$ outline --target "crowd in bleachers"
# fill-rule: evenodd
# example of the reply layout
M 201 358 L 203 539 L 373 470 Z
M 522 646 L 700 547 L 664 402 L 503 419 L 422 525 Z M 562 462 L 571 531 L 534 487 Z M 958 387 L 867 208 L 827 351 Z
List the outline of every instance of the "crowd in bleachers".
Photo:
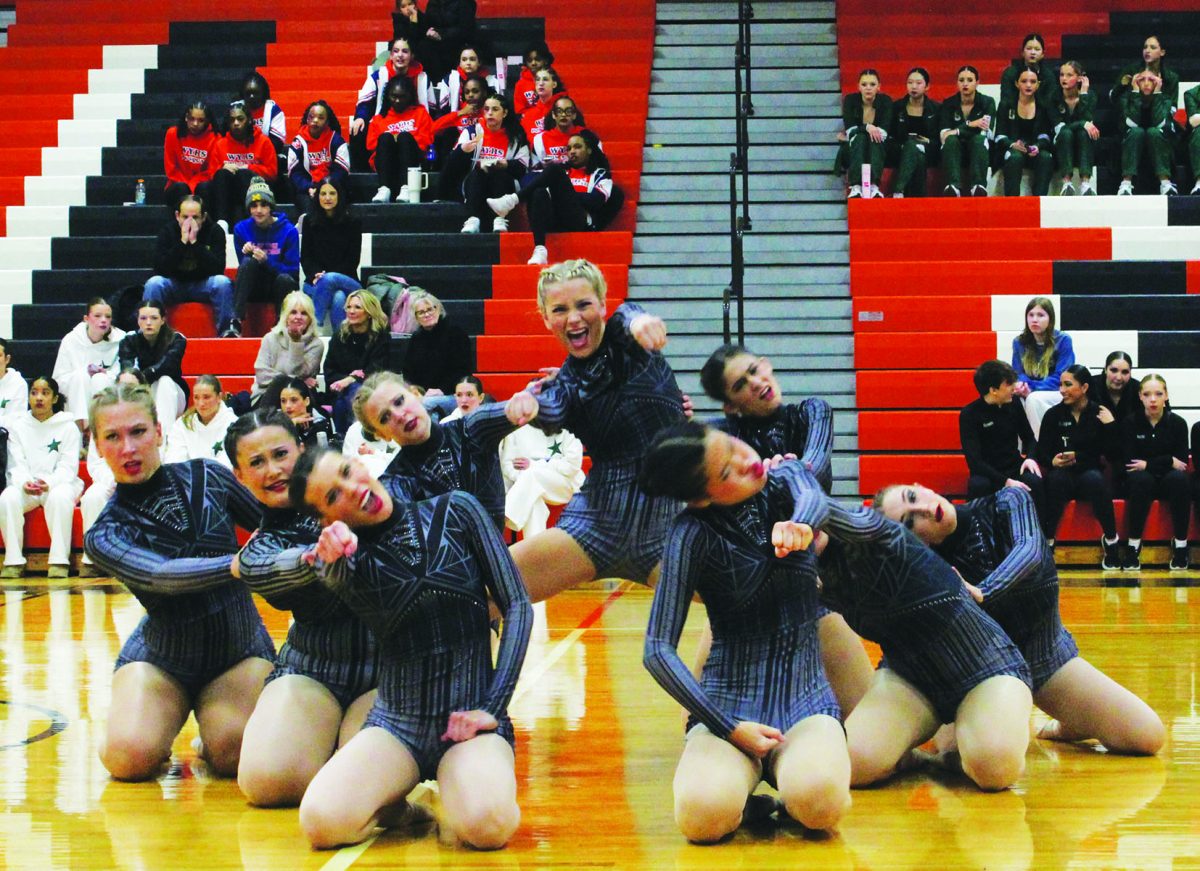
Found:
M 1021 56 L 1001 72 L 998 94 L 985 93 L 979 69 L 969 64 L 958 69 L 954 92 L 939 103 L 929 96 L 930 73 L 920 65 L 909 70 L 903 96 L 894 99 L 883 92 L 879 72 L 868 67 L 859 74 L 857 91 L 844 96 L 835 173 L 845 174 L 848 198 L 883 197 L 884 167 L 896 168 L 891 184 L 892 197 L 925 196 L 928 172 L 938 169 L 944 196 L 988 196 L 990 175 L 1002 176 L 1004 196 L 1021 196 L 1023 176 L 1031 170 L 1033 196 L 1046 196 L 1057 178 L 1059 195 L 1097 195 L 1096 166 L 1111 167 L 1119 180 L 1117 195 L 1133 195 L 1136 179 L 1144 176 L 1163 195 L 1177 195 L 1175 166 L 1182 166 L 1193 194 L 1200 194 L 1200 110 L 1200 84 L 1180 95 L 1180 77 L 1170 65 L 1162 36 L 1150 35 L 1144 41 L 1141 61 L 1126 66 L 1099 97 L 1082 63 L 1068 59 L 1054 65 L 1045 56 L 1045 38 L 1033 32 L 1022 41 Z

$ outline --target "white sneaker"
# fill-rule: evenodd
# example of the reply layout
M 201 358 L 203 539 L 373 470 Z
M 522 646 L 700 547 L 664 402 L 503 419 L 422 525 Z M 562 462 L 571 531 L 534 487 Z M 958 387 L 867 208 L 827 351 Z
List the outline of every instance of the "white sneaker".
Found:
M 492 227 L 493 231 L 498 233 L 508 231 L 508 220 L 504 217 L 498 216 L 493 219 Z
M 944 196 L 953 197 L 959 197 L 960 193 L 959 189 L 953 185 L 946 185 L 943 192 Z
M 1069 182 L 1064 182 L 1060 191 L 1060 196 L 1074 196 L 1076 192 L 1073 183 L 1068 181 Z
M 391 191 L 389 187 L 385 186 L 380 186 L 372 199 L 372 202 L 377 203 L 385 203 L 391 201 Z
M 1118 196 L 1129 196 L 1133 195 L 1133 185 L 1131 180 L 1122 180 L 1119 186 L 1117 193 Z
M 1200 194 L 1200 180 L 1197 181 L 1192 189 L 1191 188 L 1190 194 L 1193 195 Z
M 401 186 L 399 193 L 395 197 L 395 202 L 407 202 L 409 195 L 409 188 L 407 184 Z
M 229 226 L 227 220 L 221 219 L 216 222 L 218 226 L 220 226 L 228 237 L 229 231 Z
M 478 217 L 470 216 L 464 223 L 460 232 L 470 234 L 476 234 L 480 232 L 481 223 Z
M 528 265 L 546 265 L 548 262 L 548 251 L 546 247 L 538 244 L 534 248 L 531 256 L 527 262 Z
M 906 197 L 902 191 L 897 191 L 892 194 L 894 199 L 900 199 Z
M 862 189 L 860 185 L 851 185 L 847 195 L 847 199 L 856 198 L 862 198 Z
M 1090 180 L 1082 180 L 1080 187 L 1080 196 L 1096 196 L 1096 192 Z
M 971 197 L 988 197 L 988 192 L 986 187 L 980 184 L 977 184 L 972 187 L 971 192 Z
M 879 187 L 872 187 L 872 193 L 871 198 L 882 198 L 886 196 Z
M 519 199 L 516 193 L 510 193 L 494 198 L 487 198 L 486 202 L 490 209 L 498 216 L 502 218 L 507 216 L 510 212 L 516 208 L 519 203 Z
M 1164 179 L 1160 181 L 1160 195 L 1167 196 L 1173 196 L 1178 194 L 1178 191 L 1173 182 L 1168 179 Z

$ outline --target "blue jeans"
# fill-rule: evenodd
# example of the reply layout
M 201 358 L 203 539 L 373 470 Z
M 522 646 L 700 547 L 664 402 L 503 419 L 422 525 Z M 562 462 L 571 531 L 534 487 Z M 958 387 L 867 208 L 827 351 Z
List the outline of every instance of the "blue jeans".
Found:
M 317 327 L 324 323 L 326 312 L 329 313 L 332 326 L 335 331 L 339 328 L 345 316 L 344 309 L 345 299 L 351 292 L 361 289 L 362 285 L 354 279 L 344 274 L 333 272 L 327 272 L 314 284 L 306 281 L 303 286 L 303 290 L 313 300 Z
M 230 279 L 222 274 L 201 280 L 185 281 L 157 275 L 151 277 L 144 286 L 144 299 L 160 301 L 165 307 L 184 302 L 201 302 L 210 304 L 213 308 L 219 334 L 227 328 L 233 316 L 233 285 Z
M 339 393 L 334 394 L 332 409 L 332 414 L 336 430 L 339 435 L 344 435 L 355 419 L 352 406 L 354 397 L 362 387 L 362 382 L 356 380 Z

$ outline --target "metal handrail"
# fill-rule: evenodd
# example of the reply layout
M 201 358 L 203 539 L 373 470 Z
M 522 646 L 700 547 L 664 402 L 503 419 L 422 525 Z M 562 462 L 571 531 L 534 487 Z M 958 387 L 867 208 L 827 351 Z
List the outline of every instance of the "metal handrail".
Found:
M 751 22 L 754 16 L 751 0 L 738 0 L 738 41 L 735 47 L 735 151 L 731 154 L 729 171 L 730 185 L 730 221 L 731 283 L 723 292 L 723 330 L 725 343 L 730 342 L 732 337 L 731 314 L 731 301 L 736 299 L 737 341 L 744 344 L 744 258 L 743 235 L 753 229 L 749 211 L 749 139 L 748 118 L 754 114 L 751 78 Z

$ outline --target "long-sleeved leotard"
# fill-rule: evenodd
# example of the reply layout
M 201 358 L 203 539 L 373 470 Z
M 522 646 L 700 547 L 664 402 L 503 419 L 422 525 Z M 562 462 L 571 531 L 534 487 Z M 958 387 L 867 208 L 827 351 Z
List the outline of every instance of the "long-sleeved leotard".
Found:
M 481 709 L 499 720 L 497 732 L 512 744 L 514 735 L 506 711 L 520 673 L 532 625 L 532 610 L 525 587 L 499 534 L 491 527 L 487 513 L 472 495 L 458 491 L 417 503 L 408 503 L 395 479 L 385 479 L 395 505 L 391 518 L 377 526 L 359 530 L 356 553 L 316 569 L 346 605 L 370 627 L 380 648 L 379 697 L 364 726 L 384 727 L 411 750 L 424 778 L 434 778 L 440 758 L 452 744 L 441 740 L 451 712 Z M 488 598 L 490 594 L 503 614 L 503 631 L 494 669 L 490 643 Z
M 560 426 L 573 432 L 586 446 L 594 463 L 582 488 L 567 504 L 556 526 L 571 536 L 594 564 L 598 577 L 619 577 L 644 582 L 661 558 L 667 528 L 682 506 L 670 498 L 645 496 L 636 485 L 644 452 L 661 428 L 684 421 L 682 397 L 671 368 L 661 353 L 645 351 L 628 331 L 631 321 L 644 310 L 628 301 L 619 306 L 608 321 L 600 347 L 588 359 L 567 358 L 556 378 L 541 389 L 539 421 L 547 433 Z
M 240 575 L 243 582 L 278 610 L 291 612 L 294 619 L 267 681 L 293 674 L 309 677 L 328 687 L 343 708 L 377 685 L 378 652 L 373 637 L 363 622 L 332 592 L 317 580 L 302 556 L 317 543 L 321 528 L 317 521 L 289 509 L 264 509 L 262 526 L 239 554 Z
M 808 474 L 791 463 L 783 465 L 796 495 L 795 520 L 825 531 L 831 538 L 819 561 L 823 603 L 842 613 L 852 630 L 881 646 L 887 666 L 911 683 L 926 696 L 943 722 L 952 722 L 963 698 L 975 686 L 991 676 L 1010 675 L 1030 684 L 1029 669 L 1016 646 L 991 617 L 973 602 L 954 570 L 903 526 L 868 508 L 846 508 L 827 497 Z
M 817 634 L 818 605 L 815 557 L 799 552 L 778 560 L 769 539 L 773 522 L 791 517 L 793 502 L 785 484 L 773 477 L 763 491 L 740 505 L 686 511 L 676 519 L 668 533 L 661 576 L 653 598 L 643 662 L 659 684 L 690 712 L 689 727 L 697 720 L 719 737 L 727 737 L 740 721 L 754 721 L 786 731 L 802 719 L 819 713 L 840 718 L 839 707 L 823 671 Z M 698 683 L 676 651 L 694 593 L 698 593 L 706 606 L 713 633 L 712 649 Z
M 1078 655 L 1078 646 L 1061 621 L 1058 608 L 1059 591 L 1058 578 L 1052 552 L 1043 536 L 1034 504 L 1028 493 L 1017 488 L 1004 488 L 996 493 L 956 507 L 958 522 L 956 531 L 933 549 L 985 594 L 983 609 L 996 620 L 1021 651 L 1030 668 L 1033 690 L 1037 690 L 1068 661 Z
M 138 485 L 121 484 L 85 537 L 86 552 L 99 567 L 125 584 L 148 612 L 120 651 L 116 668 L 137 660 L 152 663 L 177 679 L 193 694 L 221 673 L 249 656 L 274 660 L 275 650 L 246 587 L 230 575 L 231 557 L 239 550 L 234 525 L 253 530 L 260 524 L 260 506 L 224 466 L 206 459 L 163 466 L 147 481 Z
M 785 404 L 769 417 L 749 417 L 730 414 L 715 424 L 722 430 L 751 445 L 763 457 L 795 453 L 807 470 L 811 471 L 826 492 L 831 492 L 832 480 L 831 458 L 833 434 L 833 413 L 828 401 L 811 396 L 799 404 Z

